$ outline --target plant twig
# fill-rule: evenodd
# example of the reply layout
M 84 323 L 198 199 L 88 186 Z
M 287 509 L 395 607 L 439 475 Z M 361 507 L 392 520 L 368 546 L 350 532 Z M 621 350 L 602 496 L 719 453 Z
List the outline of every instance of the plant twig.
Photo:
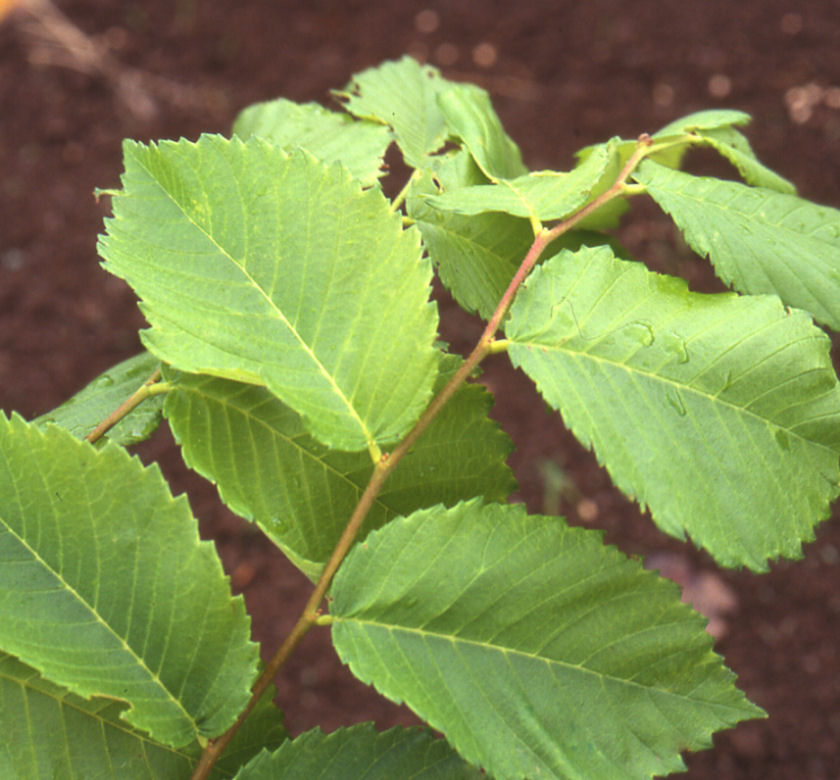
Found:
M 611 187 L 579 211 L 550 229 L 542 229 L 536 236 L 529 250 L 510 283 L 475 347 L 459 368 L 425 410 L 411 430 L 390 453 L 385 453 L 375 466 L 371 477 L 298 620 L 252 687 L 250 700 L 228 731 L 208 743 L 190 780 L 202 780 L 207 777 L 217 759 L 264 694 L 277 674 L 298 644 L 318 620 L 322 601 L 337 570 L 350 549 L 370 509 L 388 477 L 402 458 L 411 448 L 444 406 L 486 356 L 494 351 L 494 336 L 519 288 L 549 244 L 612 199 L 620 195 L 630 174 L 648 152 L 652 142 L 650 136 L 644 134 L 639 137 L 636 148 Z

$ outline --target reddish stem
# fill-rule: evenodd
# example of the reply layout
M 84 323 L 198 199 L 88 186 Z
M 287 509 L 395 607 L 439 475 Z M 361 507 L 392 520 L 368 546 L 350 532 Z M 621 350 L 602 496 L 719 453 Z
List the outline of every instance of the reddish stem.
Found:
M 299 619 L 254 684 L 250 700 L 233 725 L 224 734 L 209 742 L 190 780 L 201 780 L 207 776 L 218 757 L 261 698 L 282 666 L 318 618 L 320 606 L 334 575 L 353 543 L 366 516 L 387 478 L 402 458 L 416 442 L 442 408 L 490 351 L 491 345 L 502 320 L 518 290 L 548 245 L 613 198 L 620 194 L 627 178 L 646 153 L 652 142 L 650 136 L 644 134 L 639 137 L 636 149 L 611 187 L 576 213 L 553 227 L 539 232 L 505 292 L 475 347 L 456 372 L 425 410 L 412 429 L 390 453 L 385 453 L 375 467 L 371 477 L 315 587 Z

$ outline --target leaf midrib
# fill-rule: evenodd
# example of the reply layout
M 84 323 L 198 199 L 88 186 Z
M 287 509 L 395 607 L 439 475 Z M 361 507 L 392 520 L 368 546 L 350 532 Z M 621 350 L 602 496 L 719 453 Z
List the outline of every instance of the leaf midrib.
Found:
M 312 437 L 305 431 L 295 436 L 291 436 L 274 427 L 266 420 L 254 415 L 252 407 L 246 410 L 234 403 L 229 397 L 221 398 L 193 386 L 175 385 L 174 390 L 185 393 L 192 393 L 206 402 L 217 403 L 222 407 L 242 416 L 262 428 L 272 436 L 276 436 L 289 445 L 296 448 L 300 454 L 311 462 L 323 468 L 342 481 L 348 486 L 362 492 L 365 487 L 352 481 L 347 474 L 343 473 L 302 445 L 296 440 L 302 436 Z M 400 513 L 383 501 L 381 493 L 374 500 L 374 506 L 378 506 L 387 513 L 395 516 Z M 333 451 L 327 450 L 324 455 L 329 455 Z
M 689 385 L 681 384 L 676 381 L 648 371 L 581 350 L 577 350 L 531 341 L 523 341 L 511 338 L 511 343 L 527 348 L 535 348 L 541 351 L 551 352 L 576 356 L 624 370 L 629 374 L 634 376 L 645 377 L 653 382 L 657 382 L 671 387 L 678 391 L 694 395 L 711 404 L 719 404 L 739 414 L 746 415 L 768 427 L 773 426 L 779 429 L 784 430 L 797 439 L 807 444 L 819 447 L 833 454 L 840 453 L 830 446 L 805 437 L 792 429 L 767 418 L 761 416 L 754 412 L 725 400 L 719 395 L 714 395 Z
M 135 661 L 138 666 L 147 673 L 149 679 L 155 682 L 157 687 L 165 693 L 169 701 L 173 702 L 182 713 L 187 722 L 191 724 L 193 732 L 197 733 L 196 724 L 193 718 L 183 705 L 163 683 L 160 677 L 151 671 L 145 662 L 126 641 L 124 637 L 115 632 L 111 625 L 103 620 L 99 614 L 70 583 L 66 581 L 61 573 L 57 571 L 22 537 L 8 523 L 3 523 L 7 531 L 32 557 L 38 563 L 55 578 L 57 582 L 64 586 L 64 592 L 68 593 L 94 617 L 96 622 L 106 630 Z M 119 699 L 126 702 L 136 711 L 134 703 L 127 699 Z M 61 683 L 57 683 L 69 689 L 69 685 Z M 22 659 L 25 664 L 36 667 Z
M 459 643 L 506 655 L 515 655 L 536 662 L 544 663 L 549 665 L 554 664 L 572 671 L 592 676 L 601 681 L 605 680 L 619 684 L 635 687 L 648 693 L 655 692 L 682 700 L 698 701 L 685 694 L 681 694 L 665 689 L 639 683 L 632 680 L 599 672 L 584 666 L 559 659 L 543 656 L 515 648 L 505 647 L 474 639 L 439 632 L 429 631 L 418 627 L 404 626 L 351 616 L 332 615 L 333 623 L 355 625 L 361 629 L 367 626 L 386 630 L 390 634 L 401 633 L 453 644 Z M 685 619 L 666 624 L 657 625 L 656 629 L 694 621 L 694 617 L 690 615 Z M 741 712 L 736 707 L 715 701 L 710 701 L 705 703 L 718 707 L 724 707 L 733 712 Z
M 706 177 L 690 177 L 685 184 L 674 187 L 664 187 L 657 185 L 643 184 L 643 186 L 666 189 L 698 204 L 705 208 L 710 206 L 725 214 L 732 214 L 745 220 L 754 219 L 758 216 L 763 224 L 769 228 L 785 232 L 789 237 L 789 241 L 795 245 L 803 236 L 815 242 L 836 249 L 833 244 L 820 236 L 813 233 L 819 225 L 804 233 L 795 230 L 786 223 L 794 212 L 789 212 L 779 219 L 773 221 L 766 215 L 760 213 L 760 209 L 754 212 L 747 212 L 741 204 L 741 196 L 748 193 L 752 195 L 757 192 L 764 195 L 765 201 L 771 201 L 776 198 L 799 200 L 798 196 L 770 189 L 721 180 L 706 181 Z M 720 185 L 734 185 L 739 188 L 744 187 L 746 192 L 736 189 L 731 192 L 734 200 L 725 204 L 719 201 L 688 191 L 692 187 L 705 187 L 702 195 L 707 196 L 709 187 Z M 671 175 L 666 177 L 666 182 L 678 177 Z M 801 202 L 796 208 L 802 208 L 807 205 Z M 694 180 L 700 178 L 700 183 Z

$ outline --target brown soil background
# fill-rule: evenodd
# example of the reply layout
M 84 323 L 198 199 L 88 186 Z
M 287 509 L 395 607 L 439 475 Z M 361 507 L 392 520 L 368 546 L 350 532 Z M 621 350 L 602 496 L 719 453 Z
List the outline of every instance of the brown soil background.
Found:
M 727 0 L 542 2 L 267 2 L 67 0 L 59 9 L 111 54 L 104 72 L 88 72 L 42 64 L 51 54 L 20 13 L 0 25 L 0 407 L 30 417 L 49 410 L 113 363 L 138 351 L 137 329 L 143 325 L 129 290 L 99 269 L 94 243 L 108 204 L 93 201 L 93 187 L 118 186 L 121 139 L 194 138 L 202 131 L 227 133 L 238 110 L 252 102 L 277 96 L 326 102 L 328 89 L 344 86 L 353 73 L 408 52 L 439 66 L 447 77 L 477 82 L 490 91 L 498 111 L 530 167 L 569 168 L 574 150 L 616 134 L 632 137 L 702 107 L 735 107 L 754 115 L 750 138 L 761 159 L 797 184 L 803 197 L 840 207 L 840 5 L 835 2 L 731 2 Z M 840 526 L 835 517 L 820 526 L 802 561 L 776 564 L 768 576 L 718 570 L 706 555 L 664 536 L 611 486 L 605 473 L 546 412 L 527 381 L 494 358 L 484 377 L 499 399 L 494 413 L 519 447 L 510 461 L 531 511 L 549 509 L 607 531 L 607 539 L 629 553 L 674 555 L 679 564 L 729 586 L 738 602 L 717 645 L 750 698 L 768 711 L 769 720 L 746 723 L 715 738 L 715 749 L 688 756 L 689 778 L 840 778 Z M 160 458 L 176 492 L 187 490 L 204 535 L 215 539 L 236 589 L 243 592 L 253 618 L 254 635 L 267 656 L 289 628 L 307 595 L 309 584 L 260 536 L 220 507 L 214 489 L 186 472 L 165 428 L 140 449 L 144 459 Z M 277 684 L 291 732 L 373 719 L 380 726 L 413 722 L 413 716 L 352 679 L 335 657 L 324 630 L 310 634 Z M 653 268 L 686 275 L 697 290 L 712 285 L 704 263 L 687 253 L 656 210 L 641 208 L 632 215 L 621 239 Z M 450 323 L 443 335 L 460 351 L 468 348 L 480 332 L 477 322 L 443 302 Z M 543 477 L 545 461 L 563 469 L 575 486 L 556 500 Z M 139 89 L 118 78 L 121 65 L 140 77 Z

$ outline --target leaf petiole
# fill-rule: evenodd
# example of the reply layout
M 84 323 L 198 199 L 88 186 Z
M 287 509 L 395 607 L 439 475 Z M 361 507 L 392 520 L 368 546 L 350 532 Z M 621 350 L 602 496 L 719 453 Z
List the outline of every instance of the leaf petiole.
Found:
M 501 353 L 507 351 L 510 343 L 508 339 L 496 339 L 491 342 L 488 346 L 488 354 L 496 354 Z
M 144 401 L 152 396 L 167 392 L 173 387 L 170 382 L 160 382 L 161 371 L 159 367 L 140 388 L 136 391 L 122 404 L 100 423 L 85 437 L 88 442 L 93 443 L 99 439 Z

